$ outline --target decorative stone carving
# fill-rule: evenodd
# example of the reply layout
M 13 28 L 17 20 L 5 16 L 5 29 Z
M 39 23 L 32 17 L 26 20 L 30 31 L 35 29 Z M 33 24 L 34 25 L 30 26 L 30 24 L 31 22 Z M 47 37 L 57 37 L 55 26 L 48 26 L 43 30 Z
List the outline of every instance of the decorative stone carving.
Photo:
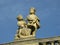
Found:
M 17 18 L 17 22 L 18 20 L 17 24 L 20 30 L 21 27 L 22 28 L 26 27 L 26 23 L 23 18 L 22 15 L 18 15 Z
M 18 28 L 17 32 L 15 36 L 15 39 L 25 38 L 30 37 L 35 37 L 35 34 L 38 28 L 39 30 L 40 26 L 40 23 L 39 25 L 40 20 L 39 19 L 35 14 L 36 11 L 35 8 L 30 8 L 30 12 L 26 19 L 28 20 L 25 21 L 21 15 L 18 15 L 17 18 L 18 23 L 17 21 Z M 26 21 L 27 21 L 27 22 L 26 23 Z
M 28 25 L 27 23 L 29 29 L 30 27 L 31 30 L 31 35 L 35 36 L 35 34 L 36 30 L 40 28 L 40 22 L 39 24 L 40 20 L 39 19 L 35 14 L 36 11 L 35 8 L 31 7 L 33 8 L 30 8 L 30 13 L 27 17 Z

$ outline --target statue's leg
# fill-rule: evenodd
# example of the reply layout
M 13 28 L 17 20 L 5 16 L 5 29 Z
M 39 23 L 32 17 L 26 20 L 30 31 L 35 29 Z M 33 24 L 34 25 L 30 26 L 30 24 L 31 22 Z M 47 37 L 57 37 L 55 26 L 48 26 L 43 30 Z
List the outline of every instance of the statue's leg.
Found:
M 15 37 L 15 39 L 19 39 L 18 34 L 16 34 Z
M 35 36 L 35 30 L 32 35 Z
M 36 34 L 37 28 L 34 29 L 36 30 L 31 33 L 33 34 L 31 35 L 36 36 Z

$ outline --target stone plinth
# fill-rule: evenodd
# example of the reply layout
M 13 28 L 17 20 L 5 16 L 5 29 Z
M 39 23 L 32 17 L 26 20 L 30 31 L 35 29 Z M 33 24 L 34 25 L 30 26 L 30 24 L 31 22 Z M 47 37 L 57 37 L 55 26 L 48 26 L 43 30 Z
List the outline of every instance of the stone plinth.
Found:
M 38 42 L 28 42 L 32 40 L 34 41 L 33 39 L 37 39 L 33 37 L 30 37 L 30 38 L 22 38 L 14 41 L 14 42 L 18 42 L 18 43 L 16 43 L 14 45 L 39 45 Z M 26 42 L 27 41 L 27 42 Z M 20 42 L 20 43 L 19 43 Z
M 15 41 L 3 44 L 0 44 L 1 45 L 42 45 L 40 44 L 46 45 L 47 43 L 48 42 L 49 42 L 53 45 L 54 43 L 54 42 L 58 41 L 56 42 L 60 43 L 60 36 L 55 37 L 45 38 L 38 38 L 40 39 L 32 38 L 28 38 L 22 39 L 22 38 L 18 40 L 13 40 Z

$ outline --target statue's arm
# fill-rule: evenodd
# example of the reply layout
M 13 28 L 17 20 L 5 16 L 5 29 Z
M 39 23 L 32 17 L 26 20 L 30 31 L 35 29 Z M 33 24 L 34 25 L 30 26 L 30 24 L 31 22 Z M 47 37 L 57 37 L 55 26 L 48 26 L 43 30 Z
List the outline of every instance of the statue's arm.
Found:
M 36 15 L 36 17 L 38 21 L 39 23 L 40 21 L 39 16 L 38 18 Z

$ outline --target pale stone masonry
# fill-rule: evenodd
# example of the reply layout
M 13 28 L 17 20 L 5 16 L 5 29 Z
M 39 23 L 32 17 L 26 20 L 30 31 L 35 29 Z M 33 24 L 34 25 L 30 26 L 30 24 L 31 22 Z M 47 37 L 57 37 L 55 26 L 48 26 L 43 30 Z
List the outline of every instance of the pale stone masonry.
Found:
M 54 44 L 59 45 L 60 45 L 60 36 L 56 36 L 58 37 L 45 38 L 40 38 L 38 39 L 34 38 L 30 38 L 22 39 L 11 42 L 3 44 L 0 44 L 1 45 L 46 45 L 50 44 L 51 45 L 56 45 Z

